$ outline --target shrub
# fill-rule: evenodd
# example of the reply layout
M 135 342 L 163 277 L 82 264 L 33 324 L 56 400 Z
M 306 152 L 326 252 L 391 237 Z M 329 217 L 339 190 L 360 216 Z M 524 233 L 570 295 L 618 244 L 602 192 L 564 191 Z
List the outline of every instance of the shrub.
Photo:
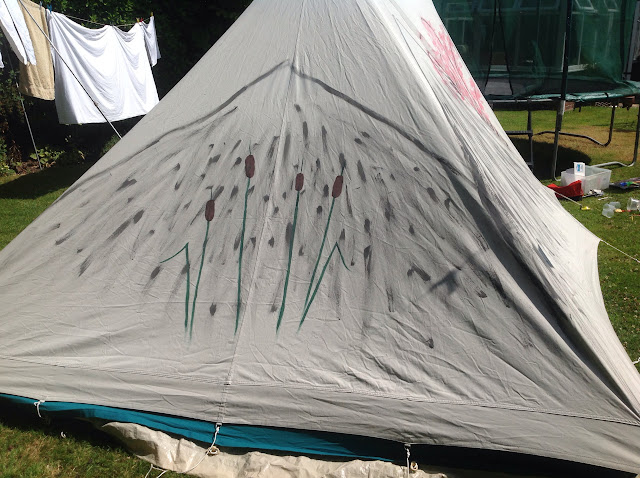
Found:
M 15 174 L 15 172 L 9 165 L 9 159 L 7 153 L 7 149 L 6 144 L 3 137 L 0 135 L 0 176 L 7 176 Z
M 114 134 L 104 145 L 100 152 L 100 157 L 104 156 L 119 140 L 118 136 Z

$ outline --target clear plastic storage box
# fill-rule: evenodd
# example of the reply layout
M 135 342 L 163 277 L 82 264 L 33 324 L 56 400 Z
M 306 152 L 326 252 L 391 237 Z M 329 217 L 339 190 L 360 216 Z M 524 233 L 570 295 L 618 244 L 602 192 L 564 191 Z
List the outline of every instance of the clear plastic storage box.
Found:
M 610 183 L 611 174 L 610 170 L 593 166 L 586 166 L 585 176 L 575 176 L 573 167 L 561 173 L 561 185 L 564 186 L 568 185 L 578 180 L 582 180 L 582 190 L 583 194 L 587 194 L 594 189 L 603 190 L 608 188 Z

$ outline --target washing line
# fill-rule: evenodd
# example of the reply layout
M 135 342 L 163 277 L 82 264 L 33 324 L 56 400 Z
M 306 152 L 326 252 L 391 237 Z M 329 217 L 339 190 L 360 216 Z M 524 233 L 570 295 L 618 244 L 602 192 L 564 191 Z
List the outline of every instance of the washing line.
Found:
M 17 0 L 21 5 L 23 9 L 29 16 L 36 25 L 41 32 L 45 37 L 49 43 L 61 60 L 69 70 L 72 75 L 89 98 L 96 107 L 101 115 L 105 120 L 111 127 L 119 138 L 122 139 L 122 137 L 113 124 L 109 120 L 104 113 L 96 101 L 92 98 L 90 94 L 81 82 L 59 51 L 55 46 L 48 35 L 47 35 L 34 18 L 29 10 L 25 6 L 22 0 Z
M 64 14 L 66 17 L 83 22 L 95 24 L 95 25 L 106 26 L 123 27 L 132 26 L 138 23 L 138 22 L 131 23 L 118 25 L 114 25 L 96 22 L 89 20 L 73 16 L 68 14 Z M 149 18 L 141 20 L 145 22 L 149 20 Z

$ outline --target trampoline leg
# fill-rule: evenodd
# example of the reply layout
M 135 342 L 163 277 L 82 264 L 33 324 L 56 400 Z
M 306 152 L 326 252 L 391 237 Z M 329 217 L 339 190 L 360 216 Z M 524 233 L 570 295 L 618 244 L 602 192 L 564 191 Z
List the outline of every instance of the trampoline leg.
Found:
M 614 104 L 612 107 L 611 121 L 610 122 L 609 134 L 607 142 L 602 145 L 606 147 L 607 146 L 611 143 L 612 139 L 614 124 L 617 104 Z
M 528 166 L 533 170 L 534 168 L 534 163 L 533 141 L 532 118 L 532 113 L 530 108 L 528 108 L 527 131 L 529 140 L 530 158 Z
M 631 167 L 635 165 L 637 160 L 639 143 L 640 141 L 640 104 L 638 110 L 638 115 L 636 127 L 635 143 L 634 148 L 634 153 L 632 162 L 630 164 L 626 164 L 621 162 L 614 161 L 600 164 L 596 165 L 599 167 L 608 166 L 614 166 Z M 611 127 L 613 127 L 613 122 Z
M 553 180 L 557 180 L 556 176 L 557 160 L 558 156 L 559 140 L 559 136 L 562 125 L 565 107 L 565 100 L 561 99 L 558 104 L 558 108 L 557 112 L 555 129 L 554 142 L 553 155 L 551 172 Z

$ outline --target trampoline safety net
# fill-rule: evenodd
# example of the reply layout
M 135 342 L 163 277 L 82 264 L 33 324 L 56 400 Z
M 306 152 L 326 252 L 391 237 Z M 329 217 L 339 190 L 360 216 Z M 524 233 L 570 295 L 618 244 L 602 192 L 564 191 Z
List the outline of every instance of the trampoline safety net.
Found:
M 561 90 L 565 33 L 568 7 L 568 0 L 434 0 L 434 4 L 479 87 L 488 100 L 499 100 L 558 97 Z M 609 97 L 619 97 L 640 93 L 639 84 L 623 80 L 623 73 L 628 57 L 635 12 L 636 0 L 572 0 L 570 40 L 567 83 L 568 99 L 587 102 Z

